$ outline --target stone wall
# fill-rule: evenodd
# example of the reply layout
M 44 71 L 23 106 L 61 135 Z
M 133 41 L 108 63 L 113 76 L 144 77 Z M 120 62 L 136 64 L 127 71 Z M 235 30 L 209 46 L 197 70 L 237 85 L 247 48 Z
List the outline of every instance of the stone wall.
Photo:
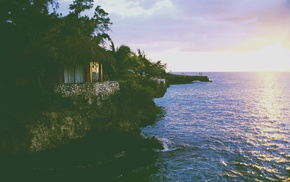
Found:
M 55 92 L 60 94 L 64 97 L 68 97 L 83 96 L 89 100 L 90 100 L 90 98 L 98 96 L 100 100 L 108 98 L 109 95 L 113 94 L 118 91 L 120 90 L 119 83 L 116 81 L 105 81 L 107 82 L 103 82 L 83 83 L 75 83 L 63 84 L 59 84 L 55 86 Z

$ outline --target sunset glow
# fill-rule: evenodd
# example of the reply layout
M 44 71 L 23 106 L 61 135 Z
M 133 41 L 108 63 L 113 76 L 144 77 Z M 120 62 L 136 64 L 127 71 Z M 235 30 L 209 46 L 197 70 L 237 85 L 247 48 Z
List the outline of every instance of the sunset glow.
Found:
M 170 66 L 171 66 L 177 71 L 201 71 L 205 72 L 210 71 L 229 71 L 248 72 L 246 71 L 255 72 L 286 72 L 290 71 L 290 50 L 285 48 L 278 44 L 274 44 L 254 51 L 236 52 L 189 52 L 185 53 L 177 50 L 171 50 L 163 52 L 157 52 L 152 55 L 158 58 L 158 56 L 165 58 Z M 180 64 L 182 61 L 186 66 Z
M 240 0 L 234 1 L 222 0 L 212 1 L 206 0 L 202 1 L 198 0 L 187 1 L 167 0 L 140 0 L 136 1 L 128 0 L 115 0 L 113 1 L 95 0 L 95 5 L 100 5 L 108 13 L 113 24 L 109 33 L 116 46 L 124 44 L 129 46 L 135 51 L 138 49 L 144 50 L 148 58 L 155 62 L 160 61 L 167 64 L 167 70 L 178 71 L 279 71 L 290 71 L 290 64 L 288 60 L 290 57 L 290 4 L 289 0 L 276 0 L 248 1 Z M 60 0 L 61 8 L 59 11 L 66 14 L 70 0 Z M 87 14 L 93 16 L 93 11 L 88 11 Z

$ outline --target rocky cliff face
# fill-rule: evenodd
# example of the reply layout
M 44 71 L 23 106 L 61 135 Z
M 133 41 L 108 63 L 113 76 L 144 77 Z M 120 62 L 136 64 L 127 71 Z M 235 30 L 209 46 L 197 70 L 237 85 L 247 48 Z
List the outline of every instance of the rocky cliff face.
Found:
M 48 149 L 56 146 L 66 142 L 66 141 L 83 137 L 87 132 L 91 130 L 93 120 L 100 119 L 95 116 L 98 112 L 101 113 L 103 101 L 109 99 L 110 95 L 112 95 L 116 93 L 120 90 L 119 83 L 115 81 L 109 81 L 107 82 L 85 83 L 63 84 L 56 85 L 55 92 L 63 97 L 69 97 L 75 108 L 70 109 L 66 109 L 61 112 L 47 112 L 43 113 L 41 118 L 37 121 L 32 123 L 27 127 L 29 131 L 31 138 L 31 144 L 29 148 L 30 151 L 35 152 Z M 114 109 L 112 108 L 105 108 L 108 109 Z
M 134 83 L 124 83 L 112 82 L 104 82 L 100 83 L 63 84 L 55 86 L 55 92 L 69 104 L 64 104 L 59 108 L 48 111 L 44 111 L 32 121 L 24 122 L 20 125 L 16 127 L 20 130 L 15 132 L 15 129 L 11 129 L 10 135 L 0 135 L 0 153 L 20 153 L 24 151 L 31 152 L 37 152 L 46 150 L 66 143 L 71 140 L 83 138 L 89 131 L 120 133 L 138 133 L 142 125 L 154 123 L 158 109 L 152 99 L 157 96 L 163 96 L 166 91 L 165 84 L 151 84 L 146 86 Z

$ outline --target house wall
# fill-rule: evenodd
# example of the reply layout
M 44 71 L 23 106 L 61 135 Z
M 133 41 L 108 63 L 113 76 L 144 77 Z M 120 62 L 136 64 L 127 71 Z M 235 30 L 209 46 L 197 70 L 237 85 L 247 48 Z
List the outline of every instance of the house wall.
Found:
M 61 66 L 58 68 L 60 73 L 58 74 L 60 75 L 58 81 L 58 83 L 77 83 L 94 82 L 98 82 L 103 81 L 103 75 L 102 68 L 102 64 L 96 61 L 85 64 L 74 64 L 76 65 L 65 64 Z

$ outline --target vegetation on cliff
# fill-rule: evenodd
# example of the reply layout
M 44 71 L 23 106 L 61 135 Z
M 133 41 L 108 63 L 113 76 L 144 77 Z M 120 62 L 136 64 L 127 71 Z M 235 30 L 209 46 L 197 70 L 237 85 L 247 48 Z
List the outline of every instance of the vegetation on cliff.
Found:
M 167 87 L 166 83 L 158 83 L 150 78 L 164 75 L 166 66 L 159 61 L 155 63 L 146 58 L 146 54 L 139 49 L 135 54 L 126 44 L 116 48 L 113 42 L 107 33 L 112 23 L 107 14 L 101 7 L 96 6 L 94 17 L 85 16 L 84 11 L 93 8 L 93 0 L 74 0 L 70 6 L 70 13 L 64 16 L 56 12 L 58 5 L 57 0 L 11 0 L 9 1 L 0 1 L 0 52 L 3 60 L 0 64 L 0 147 L 1 171 L 7 170 L 13 174 L 22 171 L 29 174 L 50 174 L 51 170 L 60 175 L 77 171 L 84 172 L 80 168 L 86 168 L 85 173 L 100 170 L 98 174 L 104 177 L 118 178 L 119 173 L 123 175 L 148 163 L 147 159 L 155 155 L 152 148 L 162 148 L 161 144 L 153 140 L 142 139 L 139 135 L 140 127 L 154 123 L 157 114 L 160 110 L 153 101 L 153 97 L 163 97 Z M 120 84 L 120 92 L 100 102 L 97 97 L 90 105 L 85 96 L 64 97 L 53 92 L 54 83 L 47 80 L 47 76 L 52 69 L 64 63 L 75 64 L 92 61 L 97 60 L 103 64 L 104 74 L 108 80 L 118 80 Z M 30 130 L 35 127 L 41 128 L 36 133 L 38 139 L 34 144 L 39 147 L 40 152 L 32 154 L 29 148 L 32 144 Z M 61 133 L 69 132 L 74 125 L 83 132 L 88 132 L 81 137 L 63 138 Z M 129 156 L 133 156 L 133 163 L 128 169 L 122 167 L 132 160 Z M 54 124 L 59 121 L 69 123 L 66 125 Z M 112 167 L 115 168 L 112 177 L 109 173 Z M 144 160 L 138 165 L 140 157 Z M 147 151 L 145 155 L 141 155 L 142 151 Z M 107 165 L 109 157 L 112 163 Z M 64 146 L 56 147 L 59 143 Z M 94 167 L 85 167 L 87 164 Z M 73 157 L 68 159 L 66 155 Z
M 89 9 L 93 8 L 93 0 L 74 0 L 69 7 L 70 11 L 68 15 L 64 16 L 56 11 L 58 7 L 57 0 L 12 0 L 10 1 L 0 1 L 0 51 L 2 59 L 0 63 L 0 104 L 1 122 L 11 123 L 12 121 L 19 120 L 26 118 L 28 113 L 34 113 L 45 110 L 50 102 L 50 96 L 53 95 L 54 82 L 47 78 L 56 67 L 64 63 L 75 64 L 96 60 L 102 63 L 105 77 L 108 80 L 126 80 L 139 79 L 141 75 L 150 77 L 159 75 L 164 72 L 166 65 L 161 64 L 161 62 L 154 63 L 147 59 L 145 53 L 138 50 L 138 53 L 134 53 L 128 46 L 123 45 L 119 47 L 115 47 L 113 42 L 107 33 L 109 31 L 112 24 L 108 15 L 100 6 L 96 6 L 94 16 L 90 17 L 86 16 L 84 12 Z
M 38 181 L 44 178 L 51 180 L 85 180 L 93 178 L 99 180 L 121 180 L 132 179 L 136 175 L 145 177 L 148 170 L 147 166 L 153 166 L 158 154 L 152 149 L 162 149 L 162 145 L 157 139 L 145 139 L 140 136 L 140 127 L 146 125 L 154 123 L 156 116 L 161 110 L 155 104 L 152 99 L 155 94 L 153 87 L 144 86 L 135 81 L 121 83 L 120 90 L 117 94 L 113 95 L 99 103 L 97 98 L 90 104 L 86 104 L 88 103 L 85 97 L 79 96 L 55 99 L 59 101 L 57 109 L 52 108 L 54 117 L 60 117 L 64 114 L 66 118 L 83 118 L 79 121 L 70 123 L 69 127 L 78 124 L 74 129 L 84 129 L 86 125 L 90 128 L 83 137 L 74 139 L 62 138 L 62 142 L 58 143 L 60 134 L 48 131 L 51 127 L 58 128 L 58 126 L 48 121 L 44 124 L 42 132 L 38 134 L 40 137 L 36 144 L 41 147 L 40 151 L 36 153 L 24 152 L 6 155 L 0 155 L 0 170 L 5 172 L 6 175 L 0 176 L 4 179 L 14 180 L 19 180 L 19 176 L 13 176 L 12 173 L 22 174 L 20 179 L 28 179 Z M 19 144 L 30 145 L 30 142 L 23 143 L 23 137 L 16 137 L 13 133 L 14 141 L 7 140 L 6 142 L 16 143 L 16 148 L 8 148 L 11 150 L 18 150 L 26 147 Z M 22 136 L 28 135 L 25 127 L 20 129 Z M 60 125 L 60 129 L 65 125 Z M 61 130 L 55 129 L 56 132 Z M 0 149 L 5 146 L 1 145 Z
M 26 121 L 51 107 L 55 101 L 55 97 L 53 92 L 54 82 L 46 79 L 55 66 L 67 62 L 71 64 L 77 64 L 77 62 L 84 62 L 98 58 L 102 59 L 106 57 L 107 53 L 106 49 L 102 46 L 102 42 L 109 38 L 107 32 L 111 23 L 107 13 L 97 5 L 94 17 L 89 17 L 82 14 L 84 11 L 93 7 L 93 0 L 74 0 L 70 6 L 70 13 L 64 17 L 55 10 L 58 6 L 57 0 L 14 0 L 8 1 L 0 1 L 0 51 L 1 55 L 0 70 L 0 114 L 1 132 L 7 127 L 17 127 Z M 23 124 L 20 128 L 24 127 Z

